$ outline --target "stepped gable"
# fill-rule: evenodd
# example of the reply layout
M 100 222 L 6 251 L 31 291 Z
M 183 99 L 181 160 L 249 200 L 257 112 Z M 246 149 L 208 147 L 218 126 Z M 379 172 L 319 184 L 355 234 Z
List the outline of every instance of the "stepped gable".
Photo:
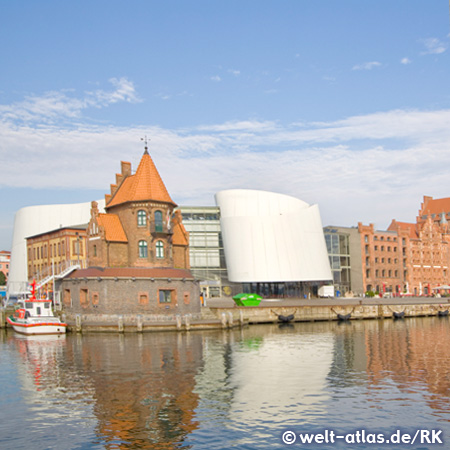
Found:
M 135 174 L 131 175 L 125 176 L 118 187 L 112 185 L 112 191 L 105 207 L 107 209 L 120 204 L 137 201 L 146 201 L 150 200 L 172 204 L 174 207 L 176 205 L 171 198 L 159 174 L 153 161 L 146 147 L 146 149 Z
M 106 241 L 113 242 L 128 242 L 128 240 L 125 232 L 118 216 L 114 214 L 98 214 L 97 220 L 99 227 L 103 227 L 105 231 L 105 237 Z

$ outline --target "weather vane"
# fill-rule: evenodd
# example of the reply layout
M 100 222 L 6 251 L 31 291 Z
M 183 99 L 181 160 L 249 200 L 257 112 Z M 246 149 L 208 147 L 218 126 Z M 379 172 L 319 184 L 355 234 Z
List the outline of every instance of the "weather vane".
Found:
M 148 150 L 148 140 L 150 140 L 149 138 L 147 141 L 147 136 L 146 134 L 144 138 L 141 138 L 141 141 L 144 141 L 145 145 L 145 151 L 147 154 Z

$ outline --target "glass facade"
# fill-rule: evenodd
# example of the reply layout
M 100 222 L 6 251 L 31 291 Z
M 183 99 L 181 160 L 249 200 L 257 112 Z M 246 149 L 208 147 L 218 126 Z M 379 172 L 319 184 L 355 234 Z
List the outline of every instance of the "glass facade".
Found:
M 201 288 L 207 297 L 215 297 L 228 296 L 236 294 L 235 290 L 239 291 L 233 284 L 228 281 L 220 224 L 220 211 L 218 207 L 180 207 L 184 226 L 189 233 L 189 238 L 190 250 L 189 248 L 191 271 L 195 278 L 200 281 Z
M 351 290 L 351 268 L 350 255 L 349 236 L 344 233 L 340 233 L 335 230 L 328 228 L 324 228 L 324 234 L 333 277 L 333 282 L 336 294 L 338 291 L 342 295 L 346 292 Z

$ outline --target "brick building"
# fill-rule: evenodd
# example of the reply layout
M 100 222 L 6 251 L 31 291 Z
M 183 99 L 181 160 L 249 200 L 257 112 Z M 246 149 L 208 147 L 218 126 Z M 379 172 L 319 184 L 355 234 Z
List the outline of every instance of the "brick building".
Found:
M 11 256 L 11 252 L 7 251 L 0 251 L 0 271 L 4 273 L 6 279 L 8 278 L 10 261 Z
M 361 247 L 363 284 L 365 290 L 383 293 L 393 293 L 398 294 L 402 292 L 403 286 L 401 267 L 401 259 L 399 253 L 399 245 L 397 233 L 394 231 L 380 231 L 375 229 L 373 223 L 367 226 L 358 222 L 358 230 L 360 234 L 360 243 Z
M 448 285 L 450 281 L 449 271 L 450 257 L 450 237 L 448 223 L 450 216 L 450 198 L 439 199 L 435 200 L 431 197 L 425 196 L 415 223 L 398 222 L 394 219 L 386 231 L 375 230 L 373 224 L 366 226 L 359 223 L 358 227 L 361 243 L 363 282 L 366 291 L 377 291 L 381 293 L 386 293 L 420 295 L 431 295 L 440 285 Z
M 65 227 L 28 237 L 27 238 L 27 255 L 28 281 L 36 280 L 39 286 L 50 292 L 53 292 L 53 283 L 54 277 L 62 273 L 72 266 L 86 267 L 86 256 L 87 251 L 86 240 L 86 225 L 78 225 L 80 226 Z
M 181 213 L 175 211 L 176 205 L 171 198 L 146 148 L 135 174 L 132 174 L 131 163 L 121 162 L 121 173 L 116 175 L 116 183 L 112 185 L 110 193 L 105 196 L 105 213 L 100 213 L 96 202 L 91 203 L 91 216 L 87 229 L 87 269 L 74 272 L 63 280 L 61 290 L 65 310 L 72 313 L 120 314 L 191 313 L 200 311 L 199 288 L 189 269 L 189 238 L 182 222 Z

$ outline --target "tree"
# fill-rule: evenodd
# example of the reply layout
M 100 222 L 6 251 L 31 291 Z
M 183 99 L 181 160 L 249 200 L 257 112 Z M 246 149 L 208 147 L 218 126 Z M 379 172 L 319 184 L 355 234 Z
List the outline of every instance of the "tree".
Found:
M 0 272 L 0 286 L 2 286 L 6 285 L 6 278 L 5 274 L 1 271 Z

